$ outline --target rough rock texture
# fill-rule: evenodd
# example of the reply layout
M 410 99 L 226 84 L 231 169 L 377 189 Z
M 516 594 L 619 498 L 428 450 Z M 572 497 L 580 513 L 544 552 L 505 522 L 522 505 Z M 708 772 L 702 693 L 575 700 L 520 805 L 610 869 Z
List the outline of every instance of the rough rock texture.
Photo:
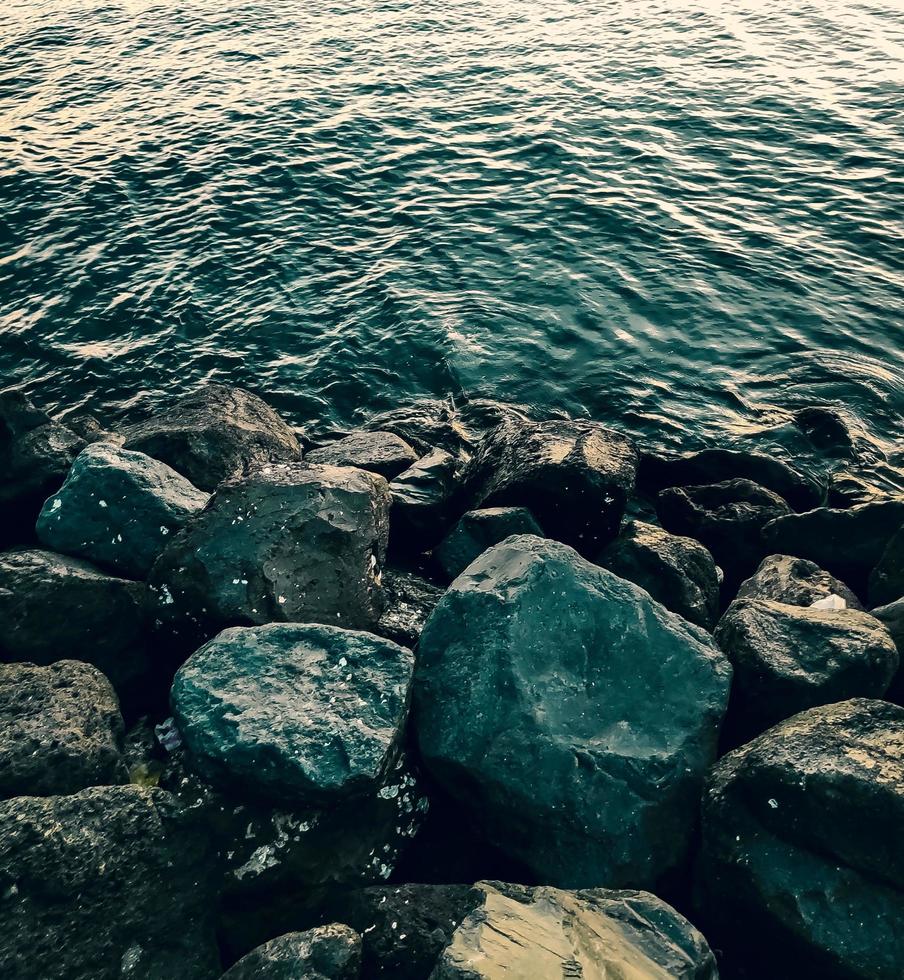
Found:
M 456 462 L 452 455 L 442 450 L 437 450 L 422 458 L 390 483 L 392 502 L 391 546 L 393 551 L 416 554 L 426 551 L 442 537 L 451 519 L 451 507 L 456 488 Z
M 804 511 L 821 505 L 824 493 L 823 488 L 814 480 L 798 472 L 779 459 L 754 452 L 716 448 L 712 448 L 688 454 L 668 457 L 648 455 L 642 457 L 638 474 L 638 484 L 647 492 L 656 492 L 669 487 L 685 487 L 726 482 L 742 479 L 752 482 L 776 494 L 798 511 Z
M 293 430 L 260 398 L 240 388 L 211 383 L 157 410 L 148 420 L 125 429 L 125 448 L 142 452 L 166 463 L 202 490 L 213 491 L 223 481 L 238 477 L 255 464 L 301 459 L 301 448 Z
M 337 441 L 311 451 L 305 455 L 306 462 L 327 465 L 356 467 L 382 476 L 388 480 L 392 480 L 418 461 L 418 454 L 408 443 L 394 433 L 377 431 L 363 431 L 353 433 Z
M 815 602 L 827 599 L 833 595 L 843 598 L 848 609 L 862 610 L 862 605 L 854 593 L 842 582 L 812 562 L 786 555 L 771 555 L 764 559 L 753 576 L 742 583 L 737 594 L 737 599 L 764 599 L 795 606 L 810 607 Z
M 61 489 L 46 501 L 37 522 L 38 539 L 49 549 L 89 560 L 112 568 L 128 577 L 144 579 L 170 536 L 206 505 L 208 495 L 198 490 L 172 468 L 146 455 L 101 442 L 88 446 L 77 457 Z
M 703 771 L 711 763 L 728 696 L 731 666 L 705 633 L 651 600 L 643 590 L 588 562 L 560 542 L 519 535 L 489 550 L 459 577 L 438 604 L 422 635 L 414 686 L 415 725 L 422 756 L 434 777 L 462 806 L 488 839 L 544 880 L 569 887 L 601 882 L 651 882 L 683 860 L 696 813 L 696 802 Z
M 709 939 L 728 953 L 733 966 L 747 967 L 749 977 L 817 977 L 839 980 L 898 980 L 904 960 L 904 853 L 900 829 L 904 822 L 904 710 L 883 701 L 856 700 L 807 710 L 722 758 L 711 774 L 704 796 L 700 896 Z
M 289 933 L 272 940 L 249 953 L 226 972 L 220 980 L 357 980 L 360 974 L 361 956 L 361 938 L 353 929 L 341 924 L 330 924 L 309 931 Z
M 409 650 L 375 635 L 322 625 L 272 624 L 267 626 L 227 629 L 190 657 L 176 675 L 171 696 L 173 713 L 187 749 L 189 766 L 216 786 L 301 805 L 321 803 L 369 790 L 382 781 L 396 759 L 407 707 L 414 658 Z
M 483 893 L 483 902 L 464 919 L 431 975 L 429 980 L 530 980 L 534 978 L 559 978 L 667 980 L 718 980 L 716 961 L 703 936 L 675 910 L 648 892 L 595 889 L 565 891 L 544 886 L 532 888 L 495 882 L 480 882 L 474 887 Z
M 427 620 L 443 593 L 444 589 L 413 573 L 386 568 L 382 580 L 385 610 L 374 629 L 375 633 L 412 649 L 416 646 Z
M 542 531 L 530 511 L 523 507 L 497 507 L 470 511 L 464 514 L 452 530 L 441 543 L 434 553 L 448 579 L 453 580 L 474 560 L 490 547 L 515 534 L 530 534 L 542 536 Z
M 765 552 L 761 540 L 761 529 L 771 520 L 791 512 L 787 503 L 774 493 L 746 479 L 735 479 L 724 483 L 664 489 L 657 498 L 656 509 L 663 526 L 672 533 L 695 538 L 705 545 L 725 573 L 726 585 L 730 595 L 739 580 L 750 574 L 764 557 Z
M 71 980 L 211 980 L 220 974 L 213 925 L 216 901 L 206 836 L 165 792 L 134 787 L 97 787 L 72 795 L 46 798 L 19 797 L 0 804 L 0 974 L 7 980 L 30 980 L 55 977 Z
M 904 522 L 895 534 L 891 537 L 880 559 L 870 574 L 868 586 L 868 598 L 871 606 L 885 605 L 904 597 Z
M 592 555 L 616 536 L 629 494 L 633 491 L 637 464 L 637 452 L 632 441 L 624 435 L 596 423 L 553 419 L 545 422 L 507 421 L 488 434 L 478 447 L 463 476 L 465 492 L 472 507 L 523 506 L 530 510 L 548 536 L 571 545 L 583 554 Z
M 109 682 L 96 668 L 78 661 L 61 661 L 48 667 L 25 664 L 0 665 L 0 798 L 70 794 L 92 785 L 119 784 L 127 781 L 128 774 L 122 754 L 123 724 L 115 694 Z
M 206 508 L 172 539 L 151 572 L 150 580 L 157 598 L 158 616 L 177 630 L 197 640 L 205 640 L 226 626 L 281 621 L 322 622 L 354 628 L 369 628 L 381 615 L 380 575 L 386 552 L 390 503 L 388 484 L 380 477 L 350 468 L 282 464 L 264 467 L 241 479 L 222 484 Z
M 798 607 L 768 600 L 740 599 L 733 602 L 717 626 L 714 637 L 733 664 L 734 674 L 728 718 L 729 726 L 748 738 L 804 709 L 855 697 L 881 697 L 898 669 L 898 653 L 886 628 L 870 614 L 848 609 L 837 611 Z
M 596 563 L 645 589 L 658 602 L 704 629 L 712 630 L 718 617 L 720 588 L 718 573 L 712 556 L 705 547 L 691 538 L 670 534 L 658 526 L 633 520 L 625 526 L 617 539 L 604 549 L 596 559 Z
M 108 677 L 122 697 L 142 682 L 148 671 L 149 662 L 145 633 L 145 588 L 142 584 L 109 576 L 86 562 L 40 550 L 22 550 L 0 553 L 0 659 L 7 661 L 28 661 L 44 665 L 61 660 L 80 660 L 95 665 Z
M 763 537 L 768 550 L 808 559 L 841 579 L 861 597 L 865 595 L 868 575 L 880 560 L 889 541 L 904 521 L 904 498 L 865 504 L 842 510 L 821 508 L 803 514 L 782 516 L 764 526 Z

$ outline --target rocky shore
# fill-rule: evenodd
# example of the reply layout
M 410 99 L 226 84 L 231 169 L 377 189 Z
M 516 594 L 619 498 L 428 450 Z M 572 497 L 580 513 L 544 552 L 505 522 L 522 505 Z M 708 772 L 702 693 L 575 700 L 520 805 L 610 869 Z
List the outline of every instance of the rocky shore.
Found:
M 532 418 L 517 408 L 479 401 L 459 407 L 428 401 L 374 418 L 357 431 L 314 437 L 292 428 L 255 394 L 211 383 L 128 425 L 85 417 L 53 420 L 19 392 L 0 391 L 0 976 L 9 980 L 298 980 L 534 978 L 801 978 L 897 980 L 904 975 L 904 544 L 904 496 L 841 464 L 803 471 L 767 453 L 716 447 L 669 457 L 648 452 L 624 434 L 590 421 Z M 794 419 L 802 444 L 839 446 L 849 463 L 849 437 L 839 416 L 816 406 Z

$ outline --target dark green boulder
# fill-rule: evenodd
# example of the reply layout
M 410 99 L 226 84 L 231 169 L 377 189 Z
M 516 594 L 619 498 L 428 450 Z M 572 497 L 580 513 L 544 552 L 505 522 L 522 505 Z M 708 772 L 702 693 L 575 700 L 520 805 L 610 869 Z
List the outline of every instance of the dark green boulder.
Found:
M 416 735 L 424 762 L 440 785 L 453 796 L 491 843 L 527 865 L 535 876 L 564 887 L 652 882 L 685 860 L 704 771 L 713 760 L 732 670 L 709 636 L 652 600 L 645 591 L 590 563 L 562 543 L 530 536 L 515 536 L 488 550 L 459 577 L 436 606 L 421 637 L 414 689 Z
M 542 536 L 542 531 L 530 511 L 523 507 L 496 507 L 470 511 L 464 514 L 452 530 L 436 549 L 434 553 L 448 579 L 453 580 L 475 559 L 490 547 L 514 534 L 530 534 Z
M 331 924 L 307 931 L 290 933 L 276 938 L 251 951 L 225 973 L 221 980 L 357 980 L 360 974 L 361 956 L 361 937 L 350 927 L 340 924 Z
M 410 650 L 371 634 L 327 626 L 275 623 L 269 626 L 227 629 L 191 656 L 176 675 L 171 692 L 172 710 L 186 746 L 188 765 L 215 785 L 232 792 L 241 791 L 278 801 L 300 804 L 328 802 L 369 790 L 381 781 L 397 757 L 402 727 L 406 718 L 413 659 Z
M 61 553 L 84 558 L 133 578 L 144 579 L 172 533 L 177 531 L 206 504 L 209 495 L 198 490 L 183 477 L 165 464 L 142 453 L 124 450 L 110 443 L 99 442 L 88 446 L 77 457 L 61 489 L 46 501 L 37 521 L 37 537 L 47 548 Z

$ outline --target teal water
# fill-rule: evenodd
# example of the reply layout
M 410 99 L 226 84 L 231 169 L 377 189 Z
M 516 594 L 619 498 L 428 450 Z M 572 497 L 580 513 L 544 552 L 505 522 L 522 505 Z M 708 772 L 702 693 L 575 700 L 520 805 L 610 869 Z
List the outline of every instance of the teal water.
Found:
M 134 415 L 154 396 L 212 377 L 259 390 L 299 424 L 347 425 L 372 412 L 418 396 L 489 396 L 603 419 L 663 445 L 740 438 L 780 425 L 796 404 L 837 403 L 876 459 L 894 456 L 904 402 L 904 245 L 904 6 L 901 2 L 488 0 L 84 2 L 80 0 L 7 1 L 0 10 L 0 376 L 52 407 Z

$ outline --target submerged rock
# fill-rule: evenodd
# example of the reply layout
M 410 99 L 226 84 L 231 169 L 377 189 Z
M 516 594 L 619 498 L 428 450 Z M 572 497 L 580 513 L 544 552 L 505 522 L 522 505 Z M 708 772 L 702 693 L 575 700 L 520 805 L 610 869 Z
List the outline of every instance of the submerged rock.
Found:
M 417 645 L 426 622 L 443 593 L 444 589 L 413 573 L 387 568 L 384 572 L 382 581 L 385 609 L 373 632 L 412 649 Z
M 285 803 L 318 804 L 370 790 L 383 781 L 398 756 L 402 726 L 406 718 L 413 661 L 411 651 L 371 634 L 322 625 L 274 624 L 262 627 L 227 629 L 191 656 L 175 676 L 171 699 L 173 713 L 186 747 L 188 765 L 215 786 Z
M 240 388 L 210 382 L 196 391 L 178 398 L 158 410 L 148 420 L 125 429 L 125 449 L 139 451 L 162 461 L 183 475 L 196 487 L 209 492 L 214 490 L 221 482 L 238 477 L 257 464 L 297 460 L 301 458 L 301 448 L 293 430 L 260 398 Z
M 80 660 L 98 667 L 111 681 L 121 697 L 129 697 L 142 687 L 148 675 L 150 664 L 146 642 L 145 585 L 107 575 L 86 562 L 41 550 L 22 550 L 0 553 L 0 659 L 7 661 L 26 661 L 46 665 L 61 660 Z
M 425 765 L 491 842 L 545 880 L 565 886 L 628 881 L 652 882 L 684 860 L 696 812 L 696 800 L 704 770 L 711 763 L 728 696 L 731 668 L 710 637 L 650 599 L 641 589 L 586 561 L 560 542 L 520 535 L 487 551 L 456 580 L 436 607 L 421 638 L 414 688 L 416 734 Z
M 466 497 L 476 508 L 516 506 L 528 508 L 548 536 L 574 546 L 582 554 L 591 555 L 615 536 L 636 478 L 637 452 L 629 437 L 593 422 L 554 420 L 544 422 L 506 421 L 483 438 L 463 476 Z
M 361 956 L 361 937 L 347 925 L 331 924 L 304 932 L 289 933 L 272 940 L 250 952 L 226 972 L 220 980 L 357 980 L 360 974 Z
M 130 577 L 144 579 L 171 534 L 177 531 L 206 504 L 208 497 L 167 465 L 138 452 L 128 451 L 107 443 L 95 443 L 83 450 L 76 459 L 61 489 L 45 503 L 37 522 L 38 539 L 50 549 L 110 567 Z
M 394 433 L 377 431 L 362 431 L 353 433 L 332 443 L 308 452 L 305 457 L 306 462 L 324 465 L 357 467 L 366 471 L 378 474 L 391 481 L 417 462 L 418 454 L 408 443 Z
M 0 797 L 59 795 L 74 793 L 89 786 L 126 783 L 128 776 L 122 753 L 124 728 L 117 699 L 109 682 L 96 668 L 81 662 L 64 660 L 47 667 L 27 663 L 0 665 Z
M 419 554 L 429 549 L 442 537 L 451 519 L 451 507 L 457 484 L 455 457 L 441 450 L 436 450 L 420 460 L 392 481 L 390 488 L 392 498 L 391 548 L 396 552 Z
M 732 663 L 734 674 L 728 718 L 729 726 L 746 739 L 807 708 L 856 697 L 881 697 L 898 669 L 898 653 L 886 628 L 871 615 L 852 609 L 836 611 L 795 606 L 768 600 L 738 599 L 729 608 L 716 629 L 715 638 Z
M 370 628 L 382 613 L 380 577 L 387 546 L 390 499 L 387 483 L 380 477 L 351 468 L 283 464 L 265 467 L 219 488 L 204 511 L 172 539 L 154 567 L 149 580 L 155 592 L 159 618 L 187 637 L 200 642 L 227 626 L 278 621 L 322 622 L 354 628 Z
M 20 797 L 0 803 L 0 973 L 10 980 L 58 977 L 68 980 L 122 980 L 123 976 L 153 980 L 213 980 L 220 974 L 214 932 L 216 897 L 211 856 L 205 835 L 165 792 L 134 787 L 97 787 L 71 795 L 46 798 Z
M 845 608 L 859 610 L 863 608 L 856 596 L 845 584 L 812 562 L 787 555 L 771 555 L 764 559 L 753 576 L 742 583 L 737 594 L 737 599 L 764 599 L 799 607 L 812 607 L 815 603 L 836 596 L 843 600 Z
M 725 951 L 733 967 L 744 967 L 751 977 L 817 976 L 837 980 L 898 980 L 904 960 L 904 890 L 904 859 L 900 831 L 904 817 L 904 709 L 881 701 L 855 700 L 809 710 L 794 717 L 722 758 L 710 776 L 704 796 L 700 896 L 711 940 Z
M 904 521 L 901 526 L 889 541 L 881 557 L 869 575 L 868 594 L 870 605 L 875 606 L 885 605 L 904 597 Z
M 542 531 L 530 511 L 523 507 L 496 507 L 466 512 L 435 551 L 435 555 L 447 577 L 450 581 L 458 576 L 469 564 L 490 547 L 515 534 L 530 534 L 542 536 Z
M 718 572 L 711 554 L 703 545 L 691 538 L 670 534 L 658 526 L 633 520 L 626 525 L 617 539 L 604 549 L 596 559 L 596 563 L 646 590 L 656 600 L 669 609 L 702 628 L 712 631 L 718 617 L 720 588 Z
M 430 976 L 430 980 L 495 980 L 500 977 L 525 978 L 643 978 L 647 980 L 718 980 L 716 961 L 703 936 L 675 910 L 651 894 L 640 891 L 616 891 L 599 888 L 568 892 L 545 886 L 532 888 L 495 882 L 479 882 L 474 888 L 483 894 L 481 903 L 463 920 Z

